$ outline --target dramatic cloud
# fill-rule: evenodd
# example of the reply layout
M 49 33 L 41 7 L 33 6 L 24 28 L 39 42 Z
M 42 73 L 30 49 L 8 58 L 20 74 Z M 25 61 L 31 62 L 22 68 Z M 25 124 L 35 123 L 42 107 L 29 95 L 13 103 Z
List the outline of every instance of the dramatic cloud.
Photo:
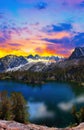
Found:
M 72 25 L 68 23 L 61 23 L 57 25 L 52 24 L 54 25 L 47 25 L 47 26 L 43 28 L 43 31 L 50 33 L 53 32 L 57 32 L 66 31 L 70 31 L 72 29 Z
M 48 42 L 54 43 L 57 44 L 62 44 L 60 43 L 69 44 L 71 42 L 69 38 L 65 37 L 61 39 L 47 39 L 49 38 L 42 39 Z
M 63 1 L 57 0 L 14 0 L 8 0 L 4 1 L 1 0 L 0 3 L 0 56 L 3 56 L 7 54 L 25 55 L 34 54 L 39 54 L 43 56 L 51 55 L 55 55 L 68 57 L 70 54 L 73 48 L 79 46 L 84 46 L 84 18 L 83 14 L 84 6 L 84 0 L 61 0 Z
M 62 46 L 64 46 L 68 48 L 66 49 L 70 48 L 79 47 L 80 46 L 84 46 L 84 33 L 83 32 L 81 33 L 75 33 L 77 34 L 70 36 L 72 37 L 68 37 L 64 36 L 63 38 L 56 39 L 58 38 L 45 38 L 41 40 L 43 40 L 50 43 L 59 44 Z
M 72 43 L 74 43 L 76 47 L 77 46 L 84 46 L 84 33 L 78 33 L 77 36 L 76 34 L 72 40 Z
M 47 3 L 43 2 L 39 2 L 38 4 L 37 2 L 36 8 L 40 10 L 48 8 L 47 7 Z

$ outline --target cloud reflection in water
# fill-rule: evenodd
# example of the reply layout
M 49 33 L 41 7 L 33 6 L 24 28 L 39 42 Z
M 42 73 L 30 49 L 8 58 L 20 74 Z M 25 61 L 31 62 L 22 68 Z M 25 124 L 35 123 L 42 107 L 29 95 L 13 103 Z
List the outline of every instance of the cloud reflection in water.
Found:
M 64 111 L 68 111 L 71 110 L 72 107 L 76 104 L 84 103 L 84 95 L 80 95 L 80 96 L 74 99 L 72 99 L 68 102 L 62 102 L 57 105 L 58 107 L 59 108 Z
M 48 110 L 46 106 L 43 102 L 30 102 L 28 103 L 29 109 L 29 113 L 31 113 L 30 116 L 31 119 L 42 118 L 53 118 L 54 114 L 54 112 Z

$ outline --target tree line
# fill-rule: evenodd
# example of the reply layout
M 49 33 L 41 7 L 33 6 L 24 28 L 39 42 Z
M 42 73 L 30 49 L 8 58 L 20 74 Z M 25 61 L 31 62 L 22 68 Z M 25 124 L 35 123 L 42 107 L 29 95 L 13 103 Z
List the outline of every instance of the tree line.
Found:
M 0 74 L 0 78 L 1 80 L 8 79 L 21 81 L 27 83 L 31 83 L 36 84 L 43 83 L 47 81 L 53 80 L 58 81 L 73 81 L 80 82 L 84 82 L 84 66 L 71 66 L 67 68 L 61 68 L 57 67 L 52 70 L 49 70 L 44 72 L 40 72 L 24 71 L 20 71 L 12 72 L 2 73 Z

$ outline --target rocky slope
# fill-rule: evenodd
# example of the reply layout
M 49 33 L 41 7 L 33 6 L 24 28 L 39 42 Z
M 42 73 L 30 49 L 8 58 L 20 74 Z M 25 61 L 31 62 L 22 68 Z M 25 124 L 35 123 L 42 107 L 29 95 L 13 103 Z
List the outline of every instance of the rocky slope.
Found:
M 8 55 L 2 58 L 0 58 L 0 72 L 16 71 L 18 70 L 19 71 L 29 70 L 34 71 L 39 71 L 37 72 L 42 71 L 46 69 L 47 69 L 47 68 L 51 63 L 52 65 L 52 62 L 56 63 L 56 61 L 60 61 L 61 59 L 58 57 L 53 56 L 51 57 L 41 57 L 37 55 L 34 56 L 30 55 L 28 57 L 18 56 L 12 55 Z
M 84 123 L 81 123 L 79 126 L 71 128 L 64 128 L 66 129 L 60 128 L 50 128 L 46 126 L 42 126 L 33 124 L 28 124 L 26 125 L 12 121 L 7 121 L 3 120 L 5 121 L 1 120 L 0 121 L 0 130 L 84 130 Z
M 83 57 L 84 59 L 84 47 L 79 47 L 75 48 L 75 49 L 69 58 L 70 59 L 75 59 L 82 58 Z
M 84 65 L 84 47 L 78 47 L 74 49 L 74 50 L 68 59 L 66 59 L 63 61 L 57 63 L 56 66 L 58 66 L 60 68 L 67 68 L 71 66 L 80 66 Z
M 72 67 L 83 66 L 84 64 L 84 58 L 82 57 L 83 58 L 73 59 L 68 59 L 64 61 L 60 62 L 59 62 L 55 65 L 60 68 L 65 68 Z
M 22 56 L 8 55 L 2 58 L 0 58 L 0 72 L 6 71 L 7 69 L 17 67 L 21 65 L 23 65 L 27 63 L 27 60 Z

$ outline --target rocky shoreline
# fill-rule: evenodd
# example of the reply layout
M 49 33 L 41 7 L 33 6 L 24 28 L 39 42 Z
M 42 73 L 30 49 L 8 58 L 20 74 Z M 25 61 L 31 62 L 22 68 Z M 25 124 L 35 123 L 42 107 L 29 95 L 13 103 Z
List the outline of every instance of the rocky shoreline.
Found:
M 30 123 L 26 125 L 24 124 L 19 123 L 14 121 L 10 121 L 0 120 L 0 130 L 84 130 L 84 123 L 81 123 L 79 126 L 70 128 L 50 128 L 46 126 L 42 126 L 33 124 L 30 124 Z

